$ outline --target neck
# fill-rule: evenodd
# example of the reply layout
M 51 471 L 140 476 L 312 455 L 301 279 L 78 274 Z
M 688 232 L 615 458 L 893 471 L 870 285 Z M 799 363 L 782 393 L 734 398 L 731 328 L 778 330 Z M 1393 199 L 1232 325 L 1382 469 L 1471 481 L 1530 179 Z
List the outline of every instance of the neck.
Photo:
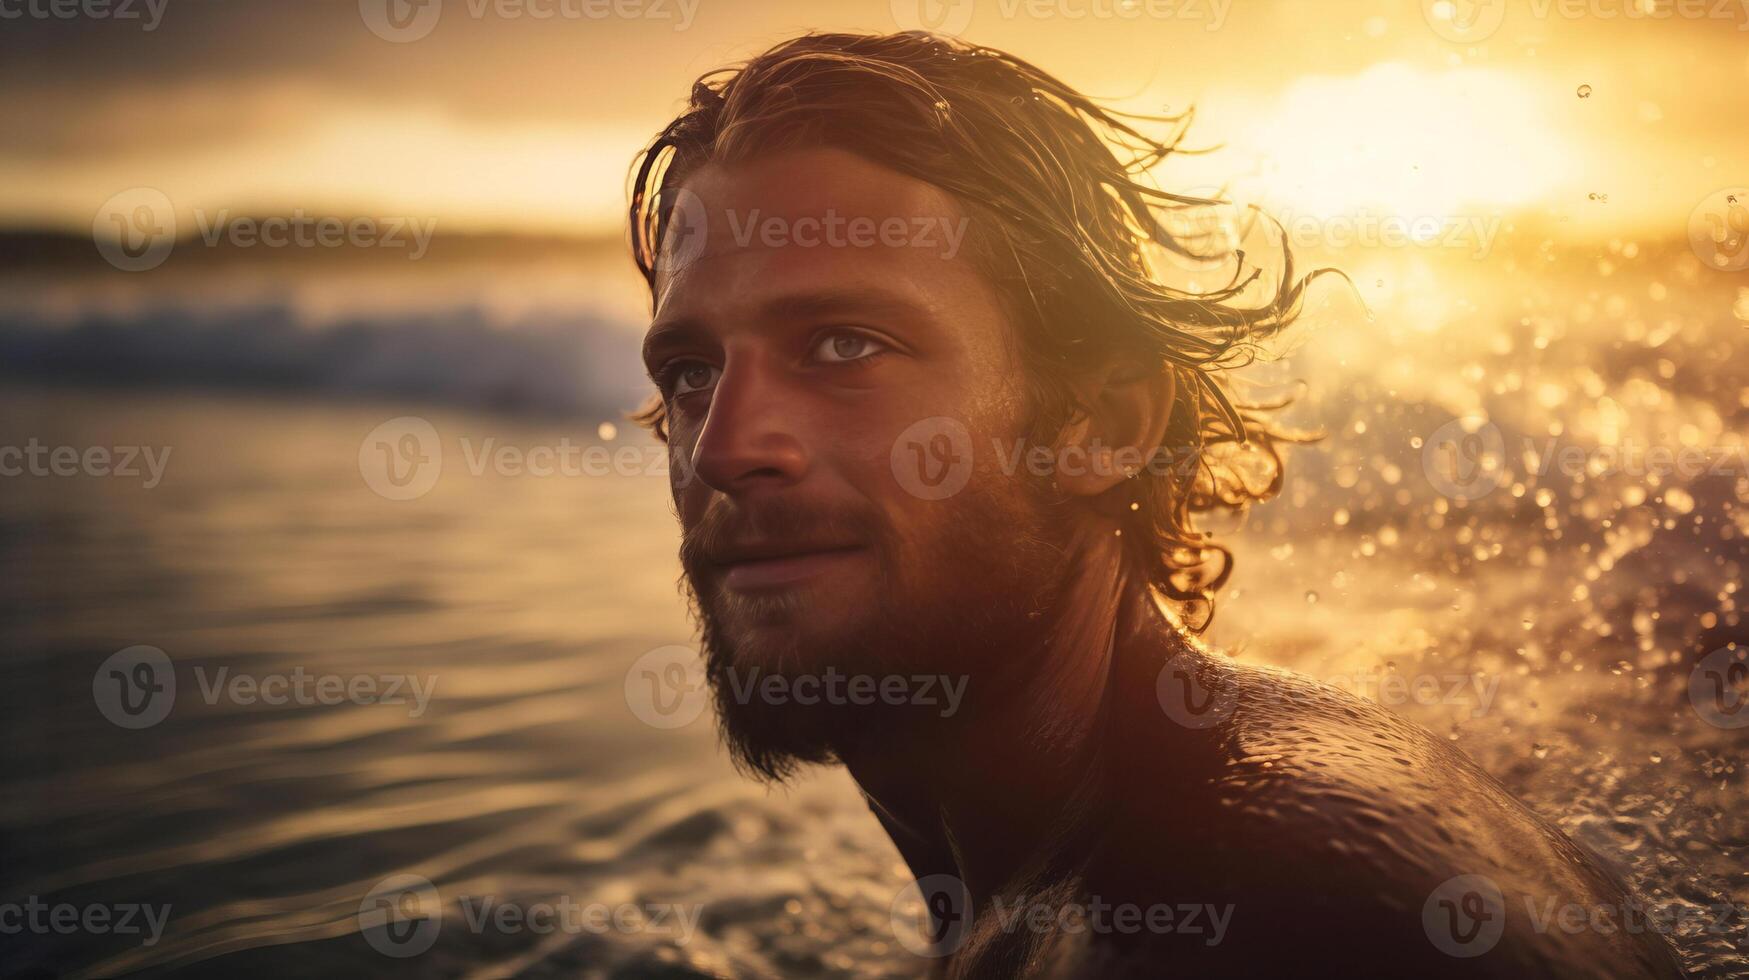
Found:
M 1177 638 L 1155 606 L 1145 582 L 1125 573 L 1119 540 L 1107 529 L 1092 528 L 1078 536 L 1069 552 L 1071 573 L 1050 629 L 1029 657 L 1015 658 L 1011 651 L 991 651 L 979 662 L 1019 666 L 1026 676 L 980 685 L 978 676 L 968 682 L 964 709 L 947 730 L 938 726 L 890 733 L 838 753 L 918 877 L 951 873 L 965 883 L 974 900 L 990 896 L 1055 860 L 1074 860 L 1063 848 L 1077 819 L 1104 806 L 1102 735 L 1114 719 L 1113 679 L 1124 663 Z

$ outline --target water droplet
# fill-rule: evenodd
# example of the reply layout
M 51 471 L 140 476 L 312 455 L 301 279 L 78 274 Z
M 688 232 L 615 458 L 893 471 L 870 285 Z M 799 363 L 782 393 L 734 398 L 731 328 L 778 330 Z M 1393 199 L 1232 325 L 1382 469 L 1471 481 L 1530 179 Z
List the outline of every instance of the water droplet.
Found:
M 1548 755 L 1551 749 L 1548 745 L 1540 743 L 1533 743 L 1532 750 L 1534 756 L 1538 759 L 1545 759 Z
M 1305 595 L 1305 599 L 1308 604 L 1316 604 L 1319 600 L 1319 594 L 1315 591 L 1307 591 Z
M 1592 86 L 1588 84 L 1581 84 L 1577 90 L 1578 97 L 1582 99 L 1589 98 L 1592 92 Z
M 1652 751 L 1649 755 L 1650 761 L 1655 764 L 1663 762 L 1663 755 L 1657 751 Z

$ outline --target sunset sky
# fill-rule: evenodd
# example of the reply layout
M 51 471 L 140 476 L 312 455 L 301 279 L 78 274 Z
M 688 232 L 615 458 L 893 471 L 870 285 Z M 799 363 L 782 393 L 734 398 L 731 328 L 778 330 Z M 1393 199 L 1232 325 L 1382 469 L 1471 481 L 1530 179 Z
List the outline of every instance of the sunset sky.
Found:
M 167 193 L 179 211 L 403 215 L 435 218 L 443 229 L 618 234 L 629 160 L 678 105 L 694 77 L 805 29 L 887 31 L 929 22 L 1026 57 L 1088 91 L 1140 111 L 1198 107 L 1193 143 L 1226 143 L 1224 153 L 1172 163 L 1160 177 L 1171 187 L 1201 188 L 1227 180 L 1278 210 L 1318 216 L 1375 212 L 1410 217 L 1532 212 L 1571 233 L 1682 236 L 1691 210 L 1708 194 L 1749 180 L 1749 1 L 1650 0 L 1455 0 L 1053 0 L 734 2 L 719 0 L 455 0 L 405 11 L 419 38 L 397 43 L 378 35 L 386 0 L 287 2 L 132 0 L 139 19 L 23 17 L 0 19 L 0 126 L 0 224 L 87 232 L 102 203 L 123 189 L 147 185 Z

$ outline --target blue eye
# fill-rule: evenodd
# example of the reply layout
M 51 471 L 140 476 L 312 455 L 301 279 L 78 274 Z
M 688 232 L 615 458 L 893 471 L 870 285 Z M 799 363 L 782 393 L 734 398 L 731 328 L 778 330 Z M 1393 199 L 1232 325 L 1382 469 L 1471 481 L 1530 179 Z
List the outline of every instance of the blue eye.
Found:
M 820 338 L 816 343 L 814 353 L 816 360 L 825 363 L 844 363 L 863 359 L 886 350 L 885 346 L 865 335 L 849 332 L 837 332 Z

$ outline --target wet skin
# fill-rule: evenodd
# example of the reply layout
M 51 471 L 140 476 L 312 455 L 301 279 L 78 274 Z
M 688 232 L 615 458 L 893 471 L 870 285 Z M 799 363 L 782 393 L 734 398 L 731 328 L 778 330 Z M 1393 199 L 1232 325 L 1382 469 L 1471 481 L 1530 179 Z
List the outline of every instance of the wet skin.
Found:
M 962 938 L 942 975 L 1157 976 L 1229 977 L 1323 975 L 1358 977 L 1679 977 L 1683 974 L 1663 937 L 1619 911 L 1632 902 L 1615 874 L 1521 802 L 1450 743 L 1360 697 L 1288 671 L 1244 665 L 1191 646 L 1139 600 L 1111 676 L 1113 718 L 1092 781 L 1099 789 L 1045 866 L 972 905 L 980 912 Z M 1006 930 L 990 911 L 999 901 L 1012 909 L 1022 897 L 1046 906 L 1195 906 L 1203 910 L 1184 924 L 1195 932 Z M 941 854 L 919 841 L 913 846 L 926 875 L 941 872 Z M 1182 697 L 1210 714 L 1201 719 L 1181 708 L 1162 710 L 1162 700 Z M 1474 878 L 1447 884 L 1459 876 L 1478 876 L 1498 891 L 1484 898 Z M 1210 916 L 1224 909 L 1226 926 L 1217 934 Z M 1184 681 L 1160 688 L 1161 673 Z
M 1287 672 L 1244 666 L 1196 648 L 1166 621 L 1123 560 L 1107 510 L 1089 505 L 1068 516 L 1049 553 L 1066 556 L 1054 607 L 1027 631 L 1029 643 L 914 642 L 845 666 L 964 674 L 972 679 L 961 716 L 907 723 L 887 715 L 869 738 L 835 728 L 832 743 L 915 874 L 963 880 L 972 912 L 935 968 L 953 976 L 1071 975 L 1226 976 L 1327 973 L 1357 976 L 1679 976 L 1670 950 L 1656 934 L 1536 927 L 1531 907 L 1620 907 L 1626 897 L 1615 877 L 1451 746 L 1371 703 Z M 983 457 L 967 492 L 950 500 L 921 500 L 896 480 L 892 448 L 911 424 L 938 415 L 962 421 L 977 447 L 1019 438 L 1028 421 L 1015 338 L 998 294 L 972 261 L 969 241 L 950 257 L 943 246 L 823 247 L 794 241 L 800 219 L 859 216 L 954 223 L 966 216 L 941 190 L 837 150 L 806 150 L 701 171 L 686 182 L 707 216 L 708 232 L 665 261 L 644 357 L 667 402 L 674 499 L 684 531 L 695 536 L 718 514 L 739 517 L 687 571 L 709 622 L 736 664 L 794 670 L 883 636 L 895 620 L 952 628 L 992 582 L 1031 587 L 1002 534 L 943 547 L 967 520 L 1034 513 Z M 998 910 L 1025 897 L 1050 902 L 1231 907 L 1220 943 L 1203 933 L 1004 929 Z M 1172 393 L 1158 378 L 1115 371 L 1085 380 L 1090 419 L 1065 440 L 1157 446 Z M 1436 945 L 1430 920 L 1462 939 L 1502 915 L 1500 936 L 1477 956 L 1455 956 Z M 1060 476 L 1060 493 L 1090 503 L 1122 490 L 1122 476 Z M 1186 723 L 1159 683 L 1171 671 L 1196 704 L 1219 706 L 1213 723 Z M 1502 906 L 1478 905 L 1469 891 L 1435 892 L 1456 875 L 1485 876 L 1500 892 Z M 857 514 L 857 520 L 780 522 L 759 515 Z M 789 238 L 744 234 L 772 216 L 788 223 Z

